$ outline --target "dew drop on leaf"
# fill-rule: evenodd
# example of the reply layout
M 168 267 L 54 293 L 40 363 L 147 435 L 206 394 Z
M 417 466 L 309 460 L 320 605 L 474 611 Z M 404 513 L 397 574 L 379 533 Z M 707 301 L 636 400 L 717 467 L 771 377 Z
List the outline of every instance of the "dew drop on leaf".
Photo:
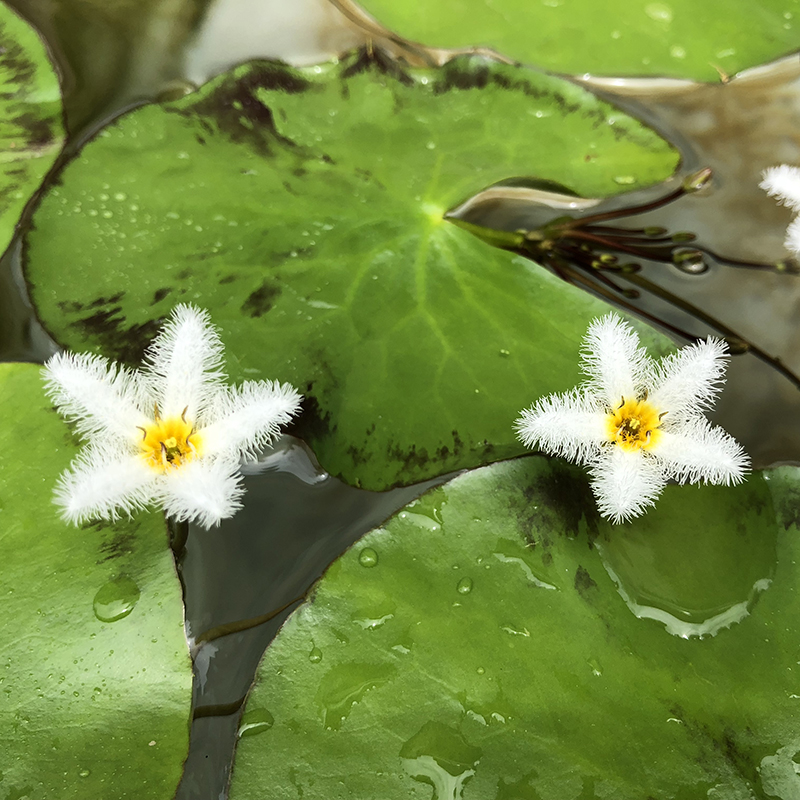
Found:
M 130 614 L 138 601 L 140 596 L 140 588 L 129 576 L 121 575 L 103 585 L 96 594 L 93 601 L 93 609 L 96 617 L 103 622 L 112 622 L 122 619 Z
M 243 716 L 239 729 L 239 737 L 250 736 L 256 735 L 265 732 L 274 726 L 274 716 L 266 709 L 258 708 L 246 712 Z

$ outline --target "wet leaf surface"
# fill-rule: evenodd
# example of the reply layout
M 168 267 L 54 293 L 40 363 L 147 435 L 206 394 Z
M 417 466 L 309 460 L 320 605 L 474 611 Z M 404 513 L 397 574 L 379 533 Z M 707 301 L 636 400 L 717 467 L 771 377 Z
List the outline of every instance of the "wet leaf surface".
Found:
M 0 428 L 0 582 L 3 612 L 0 630 L 0 789 L 2 797 L 36 800 L 101 798 L 137 798 L 157 800 L 172 796 L 179 781 L 188 744 L 191 691 L 191 668 L 184 636 L 181 594 L 161 514 L 141 514 L 133 521 L 76 528 L 62 523 L 50 499 L 56 478 L 78 450 L 68 430 L 44 398 L 38 366 L 5 364 L 0 365 L 0 402 L 5 410 Z
M 360 4 L 381 23 L 402 36 L 431 47 L 442 48 L 488 47 L 514 60 L 562 73 L 631 76 L 663 76 L 717 82 L 720 78 L 793 52 L 797 46 L 797 24 L 795 18 L 800 12 L 798 0 L 769 0 L 755 4 L 746 0 L 708 0 L 700 5 L 689 0 L 615 0 L 599 3 L 588 0 L 494 0 L 490 4 L 481 0 L 438 0 L 429 3 L 424 0 L 365 0 Z
M 511 425 L 519 410 L 541 394 L 574 385 L 578 375 L 577 349 L 588 321 L 605 310 L 604 305 L 519 258 L 492 248 L 442 219 L 443 213 L 487 185 L 517 174 L 558 181 L 585 195 L 606 195 L 665 179 L 677 165 L 678 153 L 647 128 L 569 82 L 475 57 L 457 59 L 442 69 L 405 72 L 378 52 L 354 54 L 341 63 L 296 70 L 266 62 L 240 68 L 181 101 L 137 110 L 110 127 L 86 147 L 41 204 L 26 246 L 26 273 L 39 316 L 59 342 L 76 350 L 91 349 L 134 362 L 174 303 L 188 300 L 208 308 L 235 360 L 229 366 L 234 379 L 264 377 L 290 381 L 306 394 L 305 413 L 294 432 L 309 442 L 326 470 L 364 488 L 384 489 L 520 453 Z
M 45 48 L 37 33 L 5 6 L 0 6 L 0 155 L 0 253 L 7 248 L 23 208 L 54 161 L 63 143 L 64 135 L 61 117 L 61 103 L 58 79 L 48 59 Z
M 668 486 L 656 509 L 639 520 L 613 527 L 596 517 L 584 474 L 561 463 L 530 457 L 473 471 L 422 497 L 362 540 L 329 568 L 311 601 L 291 617 L 265 655 L 243 717 L 230 798 L 282 797 L 585 800 L 589 798 L 795 798 L 800 787 L 793 759 L 798 750 L 797 594 L 798 588 L 797 467 L 755 474 L 740 488 Z

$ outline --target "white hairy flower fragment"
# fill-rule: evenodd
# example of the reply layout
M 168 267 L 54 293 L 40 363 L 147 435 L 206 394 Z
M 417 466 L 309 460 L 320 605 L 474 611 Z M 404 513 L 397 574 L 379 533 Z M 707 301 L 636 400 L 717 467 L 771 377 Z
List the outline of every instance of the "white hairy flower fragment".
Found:
M 703 413 L 710 408 L 724 380 L 726 345 L 716 338 L 687 346 L 657 362 L 649 358 L 631 327 L 614 313 L 592 322 L 583 341 L 582 368 L 587 380 L 571 392 L 546 396 L 521 415 L 516 424 L 519 437 L 528 446 L 589 467 L 592 488 L 601 515 L 616 523 L 641 515 L 656 500 L 669 479 L 685 483 L 735 484 L 741 482 L 749 469 L 749 460 L 742 448 L 726 431 L 710 424 Z
M 207 312 L 189 305 L 178 305 L 148 349 L 141 370 L 133 371 L 95 355 L 63 352 L 52 357 L 43 368 L 46 390 L 60 414 L 75 424 L 86 445 L 57 482 L 54 499 L 65 520 L 78 525 L 93 518 L 116 519 L 122 512 L 129 515 L 150 505 L 157 505 L 177 521 L 198 521 L 207 528 L 234 514 L 241 505 L 241 460 L 253 458 L 298 411 L 301 397 L 291 385 L 268 381 L 246 382 L 239 387 L 228 386 L 222 370 L 224 348 Z
M 786 165 L 781 165 L 764 170 L 762 182 L 758 185 L 771 196 L 776 198 L 795 212 L 800 212 L 800 168 Z M 795 255 L 800 256 L 800 216 L 796 216 L 787 229 L 784 246 Z

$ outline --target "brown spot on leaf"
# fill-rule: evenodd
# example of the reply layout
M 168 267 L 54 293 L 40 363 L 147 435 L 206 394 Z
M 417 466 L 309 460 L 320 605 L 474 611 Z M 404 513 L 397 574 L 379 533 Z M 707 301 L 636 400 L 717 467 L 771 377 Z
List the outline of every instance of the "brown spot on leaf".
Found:
M 323 411 L 316 397 L 312 396 L 313 383 L 309 383 L 304 394 L 303 407 L 302 413 L 294 419 L 285 429 L 286 433 L 302 439 L 308 442 L 317 442 L 331 435 L 336 429 L 336 425 L 332 422 L 330 412 Z
M 583 596 L 585 597 L 587 592 L 597 586 L 596 582 L 592 578 L 586 569 L 579 565 L 575 573 L 574 586 L 577 591 Z
M 139 363 L 146 348 L 155 336 L 160 328 L 161 319 L 148 320 L 142 323 L 128 324 L 120 306 L 116 305 L 97 310 L 95 313 L 72 322 L 70 327 L 76 328 L 80 336 L 88 338 L 97 342 L 104 355 L 130 365 L 135 365 Z
M 264 281 L 261 286 L 250 294 L 241 307 L 242 312 L 250 317 L 257 318 L 262 316 L 270 310 L 273 306 L 275 301 L 281 292 L 280 286 Z
M 168 112 L 199 119 L 210 117 L 215 121 L 217 129 L 229 137 L 232 141 L 245 143 L 262 156 L 273 155 L 276 144 L 294 148 L 296 143 L 281 134 L 275 122 L 273 111 L 266 103 L 263 93 L 273 91 L 289 94 L 294 94 L 307 91 L 315 86 L 290 67 L 272 62 L 256 62 L 234 71 L 232 75 L 222 79 L 206 97 L 194 102 L 179 102 L 174 105 L 165 107 Z
M 136 539 L 134 532 L 128 529 L 123 531 L 113 532 L 112 538 L 107 539 L 100 544 L 100 549 L 102 556 L 97 563 L 101 563 L 128 555 L 133 552 Z

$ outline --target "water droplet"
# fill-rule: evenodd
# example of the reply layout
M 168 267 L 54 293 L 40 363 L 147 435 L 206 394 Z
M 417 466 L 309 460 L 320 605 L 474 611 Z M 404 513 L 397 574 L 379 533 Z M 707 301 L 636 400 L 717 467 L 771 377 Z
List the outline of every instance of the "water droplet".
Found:
M 763 529 L 756 512 L 749 512 L 753 498 L 731 507 L 729 513 L 739 521 L 736 537 L 731 538 L 706 499 L 715 491 L 714 487 L 696 487 L 696 496 L 687 497 L 666 490 L 658 511 L 664 510 L 664 516 L 657 525 L 648 524 L 638 525 L 612 542 L 605 542 L 597 547 L 605 569 L 630 611 L 639 619 L 654 620 L 662 624 L 670 634 L 684 638 L 712 636 L 746 618 L 762 593 L 769 589 L 776 562 L 776 531 Z M 674 521 L 691 514 L 696 524 L 682 530 Z M 768 496 L 768 489 L 754 480 L 752 489 L 754 497 Z M 696 530 L 703 530 L 707 535 L 698 538 Z M 679 558 L 669 558 L 676 552 L 682 553 Z
M 510 355 L 510 351 L 506 349 L 500 349 L 499 354 L 503 357 L 507 357 Z
M 481 667 L 478 667 L 476 671 L 478 675 L 484 675 L 485 673 L 485 668 Z
M 95 595 L 93 602 L 94 615 L 102 622 L 113 622 L 128 616 L 132 611 L 140 597 L 140 590 L 137 584 L 128 576 L 120 575 L 102 586 Z
M 523 571 L 528 581 L 536 587 L 551 590 L 555 590 L 557 587 L 542 580 L 535 576 L 529 564 L 519 557 L 507 556 L 502 553 L 496 552 L 492 555 L 499 561 L 503 563 L 514 564 L 518 565 Z M 498 544 L 505 543 L 502 539 Z
M 127 195 L 122 192 L 118 192 L 114 194 L 114 199 L 118 201 L 123 201 L 127 199 Z
M 366 630 L 373 630 L 382 626 L 388 621 L 394 618 L 394 613 L 389 613 L 378 617 L 358 618 L 354 618 L 353 621 L 363 629 Z
M 87 769 L 83 769 L 78 773 L 80 777 L 85 778 L 90 776 L 91 772 Z
M 416 780 L 434 787 L 433 797 L 437 800 L 460 800 L 465 782 L 473 775 L 482 755 L 481 748 L 469 744 L 458 730 L 438 722 L 432 721 L 424 724 L 417 734 L 404 743 L 400 751 L 403 767 L 410 776 Z
M 672 261 L 678 269 L 685 273 L 695 275 L 704 273 L 708 271 L 709 266 L 703 257 L 702 252 L 693 248 L 676 248 L 673 252 Z
M 323 724 L 328 730 L 339 730 L 344 722 L 349 716 L 354 706 L 361 701 L 367 692 L 387 682 L 396 674 L 397 668 L 388 663 L 345 663 L 335 665 L 321 679 L 315 699 L 320 708 Z
M 473 580 L 469 577 L 464 577 L 458 582 L 457 587 L 457 591 L 461 594 L 467 594 L 471 592 L 473 587 Z
M 316 646 L 312 648 L 309 654 L 309 660 L 313 663 L 319 663 L 322 659 L 323 655 L 321 650 Z
M 668 5 L 661 3 L 651 3 L 645 7 L 645 13 L 652 19 L 656 21 L 668 23 L 672 22 L 673 14 L 672 10 Z
M 256 735 L 265 732 L 274 726 L 274 717 L 267 709 L 252 709 L 244 713 L 240 725 L 238 733 L 239 738 Z
M 359 557 L 359 563 L 364 567 L 370 568 L 376 566 L 378 562 L 378 553 L 372 548 L 368 547 L 361 550 Z
M 626 175 L 621 176 L 614 176 L 613 181 L 619 185 L 631 185 L 637 182 L 635 176 Z
M 684 59 L 686 56 L 686 50 L 682 46 L 675 45 L 670 48 L 670 54 L 673 58 L 680 59 Z

